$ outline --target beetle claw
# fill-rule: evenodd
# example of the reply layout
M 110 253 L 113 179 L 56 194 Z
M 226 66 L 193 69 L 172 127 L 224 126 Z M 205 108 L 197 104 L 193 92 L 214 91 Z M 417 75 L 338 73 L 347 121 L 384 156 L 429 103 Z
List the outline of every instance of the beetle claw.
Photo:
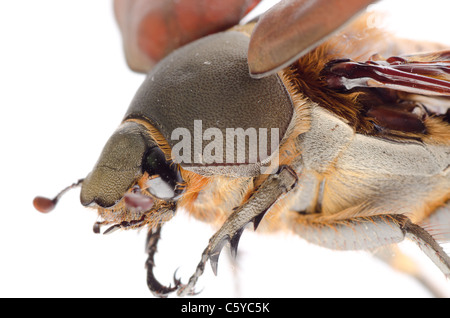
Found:
M 150 230 L 148 233 L 146 245 L 146 252 L 148 253 L 148 257 L 146 262 L 147 276 L 147 284 L 149 289 L 155 297 L 166 298 L 170 294 L 181 289 L 185 288 L 186 285 L 182 284 L 180 278 L 177 278 L 177 273 L 178 269 L 175 271 L 173 276 L 174 286 L 171 285 L 167 286 L 162 285 L 155 277 L 153 270 L 155 264 L 154 260 L 154 256 L 157 250 L 157 244 L 160 238 L 161 225 L 160 225 L 155 228 Z M 198 294 L 193 292 L 189 292 L 189 295 L 193 295 Z
M 180 288 L 181 284 L 180 281 L 175 281 L 175 285 L 173 288 L 171 285 L 167 286 L 162 285 L 154 278 L 153 273 L 152 274 L 153 280 L 149 280 L 149 275 L 147 278 L 147 283 L 149 288 L 153 295 L 160 298 L 164 298 L 168 297 L 169 294 L 176 291 Z M 149 272 L 152 272 L 151 269 Z
M 179 296 L 184 296 L 186 295 L 191 296 L 195 296 L 200 294 L 203 290 L 203 289 L 197 292 L 194 287 L 190 288 L 188 283 L 188 285 L 182 285 L 178 290 L 178 292 L 177 292 Z
M 246 227 L 243 227 L 237 231 L 236 232 L 230 241 L 230 250 L 232 258 L 235 259 L 237 255 L 237 253 L 239 241 L 243 232 L 245 228 Z
M 254 230 L 256 231 L 259 225 L 267 211 L 268 210 L 266 210 L 262 212 L 258 215 L 253 218 L 251 222 L 253 222 Z
M 181 278 L 177 278 L 176 275 L 176 274 L 178 270 L 178 268 L 177 268 L 174 273 L 173 278 L 174 284 L 175 282 L 175 286 L 179 286 L 183 285 L 181 283 Z

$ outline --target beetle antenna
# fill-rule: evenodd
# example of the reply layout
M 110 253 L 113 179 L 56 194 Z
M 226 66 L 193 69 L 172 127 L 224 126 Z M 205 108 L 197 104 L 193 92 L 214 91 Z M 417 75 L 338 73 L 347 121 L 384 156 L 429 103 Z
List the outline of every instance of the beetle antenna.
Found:
M 61 197 L 67 192 L 70 190 L 75 188 L 81 185 L 84 180 L 85 179 L 79 179 L 77 182 L 65 188 L 61 191 L 52 199 L 47 198 L 39 196 L 35 197 L 33 201 L 33 205 L 38 211 L 43 213 L 47 213 L 53 210 Z

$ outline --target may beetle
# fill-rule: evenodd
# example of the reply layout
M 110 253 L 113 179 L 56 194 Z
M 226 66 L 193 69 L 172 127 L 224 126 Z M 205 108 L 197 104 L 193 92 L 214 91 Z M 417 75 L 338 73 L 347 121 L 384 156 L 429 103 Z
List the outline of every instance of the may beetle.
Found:
M 429 223 L 445 224 L 450 220 L 450 52 L 438 44 L 399 40 L 374 27 L 368 28 L 367 15 L 356 16 L 374 1 L 362 0 L 343 1 L 335 0 L 292 0 L 281 2 L 254 21 L 203 37 L 174 50 L 151 69 L 124 116 L 122 123 L 108 141 L 92 172 L 71 187 L 81 185 L 81 204 L 97 209 L 102 220 L 93 227 L 97 233 L 102 225 L 111 225 L 104 233 L 119 229 L 148 228 L 148 286 L 155 295 L 164 296 L 175 291 L 180 295 L 191 294 L 209 259 L 215 273 L 221 248 L 229 242 L 232 255 L 236 255 L 239 239 L 249 222 L 268 231 L 289 230 L 313 243 L 333 249 L 356 250 L 373 249 L 412 239 L 446 276 L 450 276 L 450 259 L 437 241 L 448 239 L 448 233 L 431 234 L 423 225 Z M 183 209 L 202 221 L 222 224 L 204 251 L 196 271 L 186 285 L 176 278 L 174 287 L 163 287 L 153 275 L 154 257 L 162 225 L 173 217 L 177 209 Z M 34 204 L 39 210 L 50 211 L 59 199 L 59 194 L 54 200 L 37 197 Z

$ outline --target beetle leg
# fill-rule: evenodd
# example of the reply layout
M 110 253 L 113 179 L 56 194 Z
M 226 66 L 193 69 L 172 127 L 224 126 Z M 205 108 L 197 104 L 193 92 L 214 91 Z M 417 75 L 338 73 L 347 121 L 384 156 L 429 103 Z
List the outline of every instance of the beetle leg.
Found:
M 307 223 L 303 222 L 301 217 L 292 219 L 288 223 L 292 225 L 294 231 L 300 236 L 312 243 L 335 250 L 361 250 L 374 249 L 379 247 L 401 242 L 406 238 L 410 239 L 417 244 L 422 251 L 428 256 L 443 273 L 446 277 L 450 277 L 450 258 L 432 235 L 422 227 L 412 222 L 406 216 L 398 214 L 390 215 L 378 215 L 370 217 L 361 217 L 348 220 L 330 220 L 318 222 Z
M 433 297 L 438 298 L 446 298 L 446 293 L 440 288 L 435 283 L 415 262 L 411 257 L 403 253 L 398 246 L 394 245 L 389 245 L 376 250 L 373 255 L 378 258 L 377 259 L 381 260 L 390 266 L 394 269 L 404 274 L 408 275 L 412 277 L 426 289 Z
M 450 258 L 443 249 L 433 237 L 424 229 L 418 225 L 411 222 L 412 221 L 407 220 L 403 227 L 403 230 L 408 238 L 415 242 L 419 247 L 435 264 L 444 274 L 448 278 L 450 278 Z
M 232 255 L 236 255 L 238 241 L 245 227 L 248 223 L 253 222 L 256 229 L 265 214 L 278 199 L 295 187 L 297 180 L 297 175 L 291 167 L 287 166 L 282 166 L 278 173 L 270 175 L 252 195 L 248 200 L 236 209 L 228 218 L 222 226 L 211 238 L 208 245 L 202 254 L 201 259 L 197 267 L 195 272 L 191 277 L 187 285 L 181 287 L 178 291 L 178 295 L 183 296 L 192 291 L 199 277 L 203 274 L 205 265 L 210 259 L 213 271 L 216 275 L 219 255 L 224 245 L 229 242 L 231 246 Z
M 173 276 L 175 287 L 168 286 L 168 287 L 161 285 L 158 280 L 154 277 L 153 269 L 155 265 L 154 259 L 157 249 L 157 245 L 160 238 L 161 224 L 158 224 L 155 228 L 151 228 L 148 233 L 146 243 L 146 253 L 148 253 L 148 257 L 146 262 L 147 276 L 147 284 L 150 290 L 154 296 L 161 297 L 167 297 L 171 293 L 175 291 L 180 288 L 181 284 L 180 280 L 176 278 L 176 271 Z

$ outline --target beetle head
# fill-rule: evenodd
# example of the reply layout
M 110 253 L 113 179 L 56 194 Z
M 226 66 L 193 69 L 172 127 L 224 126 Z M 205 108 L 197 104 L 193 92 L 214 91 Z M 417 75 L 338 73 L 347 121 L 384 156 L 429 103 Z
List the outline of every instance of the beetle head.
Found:
M 97 208 L 101 217 L 108 223 L 114 223 L 141 219 L 143 223 L 149 222 L 148 217 L 157 218 L 169 212 L 169 207 L 180 194 L 182 179 L 177 165 L 166 159 L 165 155 L 152 138 L 145 127 L 135 122 L 123 122 L 110 138 L 106 144 L 93 170 L 83 181 L 80 198 L 83 205 Z
M 293 116 L 293 105 L 289 94 L 277 74 L 256 80 L 250 77 L 247 62 L 248 36 L 236 31 L 229 31 L 208 36 L 178 49 L 163 60 L 150 72 L 136 94 L 121 124 L 106 144 L 100 157 L 93 170 L 82 183 L 81 202 L 84 206 L 97 208 L 101 217 L 105 220 L 102 224 L 116 224 L 126 222 L 141 226 L 172 215 L 184 186 L 181 175 L 183 170 L 205 177 L 223 176 L 230 177 L 252 177 L 261 174 L 261 166 L 270 161 L 291 124 Z M 186 155 L 184 150 L 174 153 L 180 141 L 179 130 L 188 134 L 184 145 L 193 151 Z M 211 161 L 204 160 L 206 154 L 213 154 Z M 200 137 L 196 126 L 196 122 L 201 122 Z M 228 139 L 230 128 L 235 134 Z M 252 141 L 251 132 L 258 134 Z M 181 153 L 186 157 L 181 159 L 176 155 Z M 207 140 L 214 140 L 214 148 Z M 238 137 L 236 131 L 243 132 Z M 211 134 L 207 136 L 208 129 Z

